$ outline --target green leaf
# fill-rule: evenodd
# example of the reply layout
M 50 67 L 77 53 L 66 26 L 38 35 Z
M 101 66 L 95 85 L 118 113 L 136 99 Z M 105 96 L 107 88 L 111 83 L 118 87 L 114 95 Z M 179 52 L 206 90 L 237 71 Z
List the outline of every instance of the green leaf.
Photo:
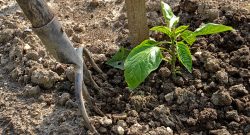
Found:
M 227 31 L 232 30 L 234 29 L 231 27 L 220 24 L 209 23 L 204 25 L 203 25 L 194 31 L 194 34 L 197 36 L 203 35 L 214 34 Z
M 124 48 L 125 47 L 121 47 L 118 51 L 111 59 L 106 62 L 106 64 L 107 64 L 115 68 L 117 68 L 123 70 L 124 70 L 124 64 L 125 60 L 127 57 L 129 53 L 129 50 Z
M 190 45 L 191 45 L 196 41 L 196 37 L 193 33 L 192 31 L 186 30 L 185 31 L 181 33 L 181 35 L 182 39 L 188 43 Z
M 171 37 L 171 33 L 172 34 L 170 29 L 168 27 L 162 26 L 156 26 L 150 29 L 150 30 L 154 31 L 161 32 L 169 36 L 170 37 Z
M 161 0 L 161 5 L 162 13 L 166 23 L 168 24 L 168 26 L 170 29 L 176 25 L 179 21 L 179 17 L 176 17 L 173 12 L 170 6 L 166 3 L 162 1 Z
M 166 3 L 162 1 L 161 2 L 161 7 L 163 15 L 164 18 L 166 22 L 169 22 L 174 15 L 170 6 Z
M 152 71 L 158 68 L 162 60 L 162 55 L 159 47 L 155 46 L 158 42 L 157 42 L 150 40 L 146 40 L 132 50 L 125 61 L 125 71 L 124 73 L 126 82 L 127 82 L 129 88 L 132 89 L 133 89 L 140 85 Z
M 177 48 L 177 53 L 179 61 L 183 64 L 190 73 L 192 72 L 192 57 L 188 46 L 183 42 L 177 42 L 177 46 L 176 50 Z
M 172 28 L 176 26 L 176 23 L 177 25 L 179 21 L 179 17 L 173 16 L 170 20 L 169 24 L 169 28 Z
M 176 28 L 175 33 L 177 35 L 181 33 L 186 30 L 189 26 L 181 25 L 183 26 L 178 26 L 180 27 Z

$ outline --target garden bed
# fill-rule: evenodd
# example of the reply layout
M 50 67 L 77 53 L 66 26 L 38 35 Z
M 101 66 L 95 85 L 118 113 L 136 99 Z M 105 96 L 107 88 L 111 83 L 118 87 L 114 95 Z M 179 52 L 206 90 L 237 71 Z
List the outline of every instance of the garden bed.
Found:
M 90 118 L 94 125 L 101 134 L 123 134 L 138 135 L 142 134 L 153 135 L 190 134 L 245 134 L 250 133 L 250 49 L 250 6 L 248 1 L 236 3 L 223 1 L 215 2 L 198 2 L 194 0 L 187 2 L 182 2 L 171 0 L 163 0 L 172 6 L 176 15 L 180 16 L 180 24 L 189 25 L 192 31 L 203 23 L 211 22 L 224 24 L 233 27 L 235 31 L 198 38 L 191 48 L 193 63 L 193 74 L 188 73 L 178 62 L 183 74 L 173 81 L 170 76 L 170 64 L 162 63 L 160 67 L 149 76 L 146 81 L 133 91 L 129 90 L 123 76 L 123 71 L 104 64 L 121 46 L 129 48 L 128 27 L 125 11 L 124 0 L 107 0 L 94 2 L 75 0 L 71 1 L 61 0 L 52 0 L 48 2 L 65 28 L 66 32 L 76 47 L 83 46 L 89 49 L 95 60 L 106 75 L 105 79 L 99 74 L 90 68 L 94 78 L 98 85 L 108 93 L 98 94 L 91 86 L 87 85 L 97 104 L 107 117 L 103 117 L 89 110 Z M 14 1 L 0 0 L 0 55 L 1 59 L 0 78 L 0 133 L 31 134 L 90 134 L 83 124 L 83 120 L 75 102 L 74 89 L 74 79 L 73 68 L 69 65 L 61 64 L 51 58 L 36 35 L 32 32 L 30 24 Z M 163 23 L 159 0 L 147 0 L 147 8 L 148 24 L 150 28 Z M 150 33 L 151 37 L 161 40 L 166 39 L 162 34 Z

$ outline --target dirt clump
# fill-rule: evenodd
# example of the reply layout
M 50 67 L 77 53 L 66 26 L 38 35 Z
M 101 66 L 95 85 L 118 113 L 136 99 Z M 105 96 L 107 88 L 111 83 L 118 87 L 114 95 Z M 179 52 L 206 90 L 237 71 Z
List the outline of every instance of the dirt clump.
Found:
M 212 103 L 215 105 L 219 105 L 223 106 L 226 105 L 230 105 L 232 102 L 232 98 L 229 93 L 230 92 L 224 91 L 219 90 L 214 93 L 213 94 L 211 98 Z
M 31 77 L 31 82 L 35 84 L 37 84 L 44 88 L 48 89 L 53 87 L 55 83 L 56 82 L 60 80 L 60 78 L 57 73 L 54 72 L 49 70 L 50 71 L 46 70 L 38 69 L 34 71 L 33 70 Z

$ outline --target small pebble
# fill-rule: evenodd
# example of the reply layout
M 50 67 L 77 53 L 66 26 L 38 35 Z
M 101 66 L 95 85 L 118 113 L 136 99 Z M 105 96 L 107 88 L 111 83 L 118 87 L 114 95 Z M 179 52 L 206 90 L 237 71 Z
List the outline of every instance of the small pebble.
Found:
M 125 132 L 123 128 L 123 127 L 116 125 L 112 127 L 112 131 L 117 134 L 120 135 L 124 135 L 124 131 Z
M 171 71 L 166 67 L 162 67 L 161 69 L 160 67 L 159 73 L 161 77 L 166 79 L 171 75 Z
M 58 103 L 63 106 L 64 104 L 65 106 L 65 104 L 70 98 L 70 94 L 68 93 L 63 93 L 59 98 L 59 99 Z
M 117 123 L 117 125 L 122 127 L 125 128 L 127 127 L 127 123 L 123 120 L 118 120 Z
M 228 92 L 226 91 L 217 91 L 214 93 L 213 94 L 211 98 L 212 103 L 215 105 L 224 106 L 226 105 L 230 105 L 232 102 L 232 98 Z
M 174 99 L 174 92 L 169 92 L 171 93 L 166 94 L 164 97 L 167 102 L 173 101 Z
M 205 69 L 210 72 L 215 72 L 219 70 L 220 68 L 218 59 L 210 58 L 208 58 L 205 64 Z
M 238 114 L 237 110 L 233 110 L 231 111 L 227 111 L 225 115 L 226 117 L 226 118 L 237 121 L 238 123 L 240 120 L 240 118 Z
M 228 82 L 228 73 L 224 71 L 226 70 L 219 70 L 221 71 L 217 71 L 216 74 L 216 79 L 221 83 L 227 84 Z
M 215 130 L 210 130 L 209 133 L 211 135 L 231 135 L 229 131 L 226 129 L 217 129 Z
M 99 129 L 100 133 L 107 133 L 107 129 L 104 127 L 100 127 Z
M 128 116 L 137 117 L 138 117 L 138 112 L 136 110 L 132 110 L 128 112 Z
M 23 95 L 27 97 L 31 97 L 38 96 L 40 94 L 41 90 L 39 86 L 33 87 L 29 85 L 27 85 L 23 88 L 25 89 L 23 93 Z
M 240 85 L 235 85 L 230 87 L 229 90 L 232 96 L 234 97 L 239 96 L 243 96 L 249 93 L 246 89 L 246 87 L 242 84 L 238 84 Z
M 101 119 L 100 120 L 101 125 L 106 126 L 104 127 L 109 126 L 114 122 L 111 121 L 113 120 L 106 117 L 104 117 Z
M 121 113 L 123 114 L 113 114 L 112 116 L 114 120 L 125 120 L 127 118 L 127 114 L 125 113 Z

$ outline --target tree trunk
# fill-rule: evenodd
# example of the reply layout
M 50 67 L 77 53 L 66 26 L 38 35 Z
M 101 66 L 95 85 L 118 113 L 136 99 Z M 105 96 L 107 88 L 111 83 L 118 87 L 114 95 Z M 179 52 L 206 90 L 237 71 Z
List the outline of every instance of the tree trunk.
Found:
M 134 46 L 139 44 L 140 43 L 144 40 L 149 38 L 149 29 L 147 24 L 146 9 L 145 4 L 145 0 L 125 0 L 127 12 L 128 19 L 129 35 L 129 39 L 131 40 L 131 44 Z

